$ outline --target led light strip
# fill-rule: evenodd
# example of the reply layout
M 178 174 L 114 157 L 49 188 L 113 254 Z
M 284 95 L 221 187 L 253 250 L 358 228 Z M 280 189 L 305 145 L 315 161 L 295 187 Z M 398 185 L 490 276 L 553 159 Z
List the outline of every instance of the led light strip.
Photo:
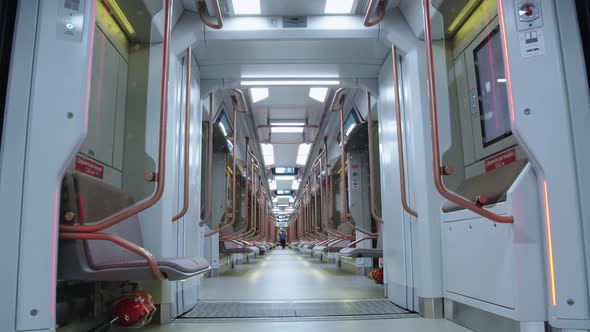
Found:
M 547 232 L 547 236 L 548 250 L 550 275 L 552 304 L 554 307 L 557 305 L 556 301 L 556 297 L 555 276 L 553 255 L 552 240 L 551 227 L 549 206 L 548 199 L 548 195 L 547 182 L 546 180 L 543 182 L 544 196 L 545 212 Z

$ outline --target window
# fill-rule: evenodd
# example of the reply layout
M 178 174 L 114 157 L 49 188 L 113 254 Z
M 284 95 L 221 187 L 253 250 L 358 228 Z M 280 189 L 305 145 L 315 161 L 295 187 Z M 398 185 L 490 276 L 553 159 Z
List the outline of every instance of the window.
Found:
M 225 137 L 227 138 L 232 136 L 233 134 L 233 129 L 231 126 L 229 119 L 223 109 L 217 119 L 216 124 L 220 129 Z
M 348 137 L 356 126 L 360 123 L 360 120 L 358 115 L 356 109 L 353 108 L 349 113 L 344 122 L 344 132 L 345 138 L 349 138 Z M 340 146 L 341 143 L 341 134 L 339 133 L 337 137 L 337 139 Z

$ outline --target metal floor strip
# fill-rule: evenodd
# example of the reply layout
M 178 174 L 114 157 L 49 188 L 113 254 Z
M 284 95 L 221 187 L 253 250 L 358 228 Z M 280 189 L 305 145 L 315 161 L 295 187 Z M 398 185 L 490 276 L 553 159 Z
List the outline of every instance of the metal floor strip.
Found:
M 182 316 L 182 318 L 205 319 L 209 319 L 236 318 L 240 319 L 257 318 L 275 318 L 338 317 L 345 316 L 349 317 L 364 316 L 390 316 L 401 315 L 406 316 L 411 313 L 399 307 L 385 299 L 380 299 L 376 300 L 361 300 L 341 301 L 319 302 L 285 302 L 281 303 L 273 302 L 252 302 L 248 303 L 240 302 L 200 302 L 189 312 Z

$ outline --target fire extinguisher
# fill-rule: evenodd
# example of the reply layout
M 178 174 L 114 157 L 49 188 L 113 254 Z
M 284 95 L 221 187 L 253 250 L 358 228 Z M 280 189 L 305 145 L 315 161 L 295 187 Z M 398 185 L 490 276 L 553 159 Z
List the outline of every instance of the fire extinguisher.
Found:
M 156 308 L 152 297 L 148 292 L 139 291 L 119 299 L 113 303 L 113 316 L 87 332 L 104 332 L 108 331 L 114 326 L 118 325 L 137 328 L 142 327 L 149 323 L 153 317 L 156 311 Z

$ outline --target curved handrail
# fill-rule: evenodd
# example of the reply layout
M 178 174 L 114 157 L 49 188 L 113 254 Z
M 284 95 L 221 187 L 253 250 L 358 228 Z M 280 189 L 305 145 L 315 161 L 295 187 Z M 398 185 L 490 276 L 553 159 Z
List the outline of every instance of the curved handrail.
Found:
M 158 147 L 158 159 L 157 166 L 158 172 L 152 176 L 156 183 L 156 189 L 151 197 L 136 205 L 118 212 L 100 222 L 89 225 L 60 225 L 59 232 L 78 232 L 87 233 L 98 232 L 114 225 L 155 205 L 161 198 L 164 192 L 165 182 L 166 145 L 167 141 L 167 130 L 168 96 L 169 66 L 170 49 L 171 19 L 171 0 L 166 0 L 165 7 L 165 15 L 164 22 L 165 32 L 163 42 L 163 50 L 164 54 L 162 62 L 162 73 L 160 111 L 160 119 Z
M 371 0 L 364 18 L 364 23 L 363 23 L 365 27 L 371 27 L 381 22 L 383 19 L 385 15 L 386 4 L 386 0 L 377 0 Z M 377 4 L 377 1 L 379 1 L 378 4 L 378 16 L 372 22 L 370 19 L 373 14 L 374 11 Z
M 190 129 L 191 125 L 190 121 L 191 117 L 190 115 L 191 107 L 191 76 L 192 54 L 192 48 L 188 47 L 186 56 L 187 60 L 187 67 L 185 91 L 186 96 L 185 99 L 185 128 L 184 137 L 185 135 L 184 144 L 184 166 L 183 201 L 183 207 L 179 213 L 172 217 L 172 221 L 175 222 L 184 216 L 188 210 L 189 206 L 189 185 L 190 137 Z
M 444 185 L 442 180 L 443 172 L 443 168 L 440 161 L 439 139 L 438 116 L 437 112 L 436 91 L 434 67 L 434 55 L 432 39 L 432 31 L 430 19 L 430 0 L 422 0 L 425 37 L 425 44 L 427 59 L 429 102 L 431 126 L 432 153 L 433 157 L 433 170 L 434 180 L 436 188 L 442 196 L 456 204 L 493 221 L 500 223 L 513 223 L 513 216 L 501 216 L 496 214 L 477 205 L 472 202 L 449 191 Z
M 109 241 L 141 256 L 146 260 L 156 280 L 165 280 L 166 278 L 160 270 L 156 261 L 152 254 L 145 249 L 131 242 L 116 235 L 103 233 L 60 233 L 59 238 L 63 240 L 98 240 Z
M 213 104 L 214 96 L 212 91 L 209 96 L 209 115 L 207 145 L 207 172 L 206 176 L 207 184 L 207 210 L 206 214 L 203 219 L 199 220 L 199 225 L 202 226 L 210 219 L 212 212 L 212 176 L 213 154 L 213 119 L 214 115 L 213 108 Z
M 347 196 L 346 189 L 345 152 L 344 135 L 344 103 L 345 95 L 341 95 L 340 100 L 340 105 L 338 109 L 331 108 L 330 110 L 333 112 L 339 112 L 340 116 L 340 136 L 342 144 L 340 144 L 340 160 L 342 169 L 341 176 L 341 199 L 342 207 L 341 216 L 341 221 L 353 229 L 362 233 L 366 235 L 371 236 L 377 235 L 377 233 L 370 232 L 356 226 L 349 221 L 348 210 Z M 335 95 L 337 98 L 338 93 L 343 89 L 339 89 Z
M 221 14 L 221 8 L 220 10 L 219 0 L 212 0 L 214 5 L 214 10 L 217 21 L 217 24 L 213 23 L 206 17 L 207 7 L 205 0 L 198 0 L 198 6 L 199 16 L 202 22 L 206 25 L 213 29 L 219 30 L 219 29 L 223 28 L 223 18 Z
M 238 107 L 234 99 L 234 108 L 239 112 L 244 113 L 248 112 L 248 106 L 246 100 L 245 95 L 241 89 L 234 88 L 231 90 L 235 92 L 239 95 L 243 105 L 243 108 Z
M 392 47 L 393 76 L 395 99 L 395 108 L 397 127 L 398 155 L 400 173 L 400 185 L 401 201 L 403 209 L 411 215 L 418 218 L 418 213 L 409 206 L 406 188 L 405 162 L 404 155 L 404 150 L 401 114 L 401 108 L 399 78 L 399 71 L 397 57 L 397 50 L 393 44 Z
M 378 216 L 376 211 L 375 202 L 374 170 L 373 149 L 373 133 L 372 129 L 374 125 L 372 120 L 371 109 L 371 92 L 367 91 L 368 106 L 367 110 L 368 132 L 368 146 L 369 154 L 368 152 L 369 164 L 369 175 L 370 197 L 370 206 L 371 216 L 379 223 L 383 224 L 383 220 L 382 217 Z
M 346 248 L 351 248 L 357 244 L 361 242 L 363 242 L 367 240 L 371 240 L 376 239 L 379 237 L 377 236 L 367 236 L 352 242 L 348 245 L 347 246 Z

